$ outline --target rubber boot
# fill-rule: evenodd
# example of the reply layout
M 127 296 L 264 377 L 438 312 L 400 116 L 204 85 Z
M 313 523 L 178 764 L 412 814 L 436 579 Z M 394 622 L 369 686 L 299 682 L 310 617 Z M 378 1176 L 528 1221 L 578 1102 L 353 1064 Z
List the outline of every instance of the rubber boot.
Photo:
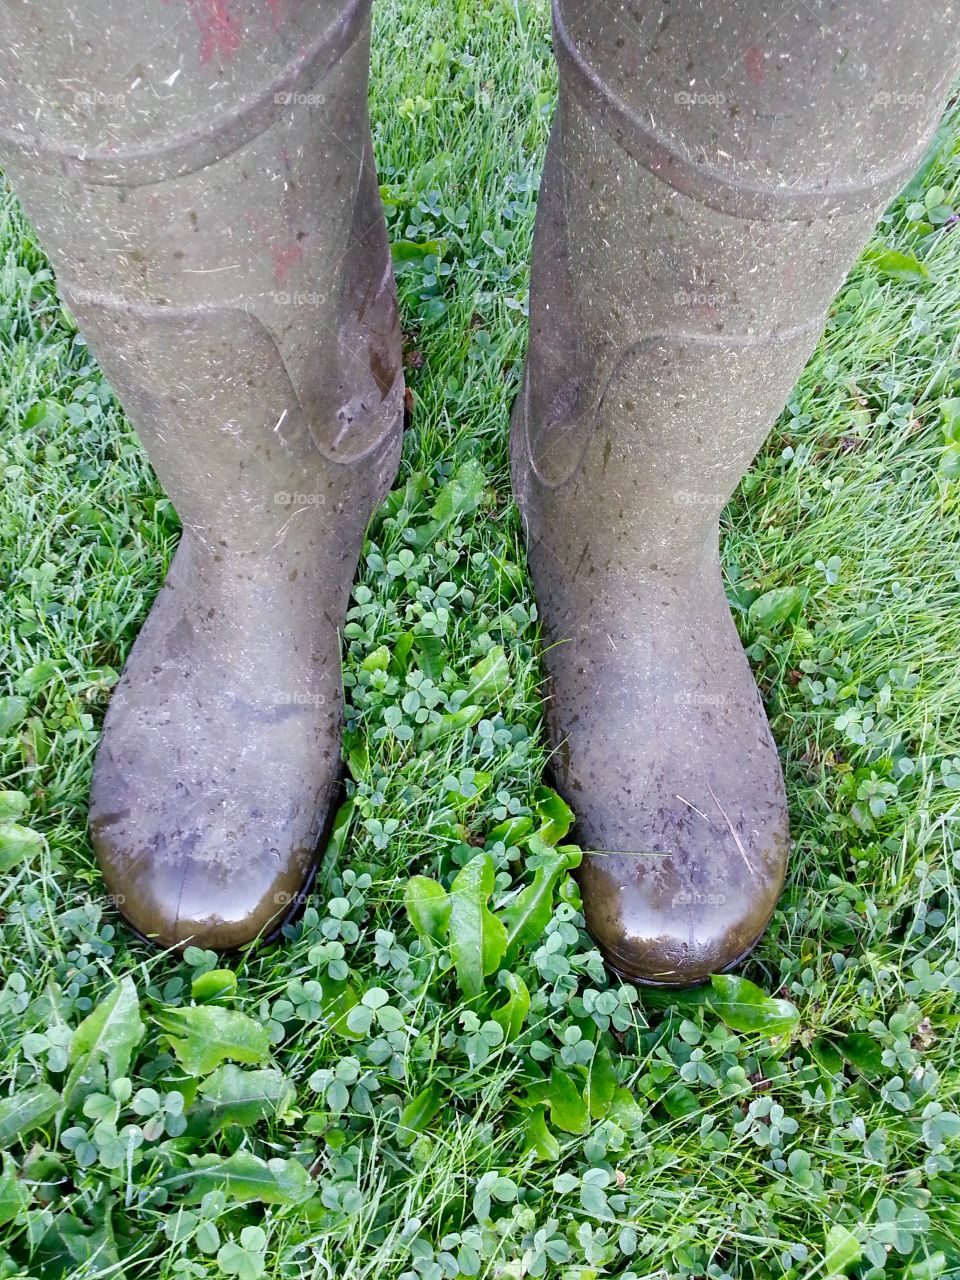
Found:
M 183 524 L 182 544 L 112 698 L 95 766 L 90 813 L 92 838 L 108 890 L 137 932 L 164 945 L 233 948 L 275 930 L 295 905 L 310 877 L 339 780 L 341 728 L 340 636 L 366 522 L 395 475 L 402 427 L 400 340 L 388 245 L 371 152 L 367 107 L 369 0 L 297 1 L 134 0 L 119 14 L 111 0 L 8 0 L 0 9 L 0 158 L 55 265 L 60 290 L 128 413 Z
M 828 306 L 885 205 L 916 168 L 936 124 L 957 60 L 957 3 L 813 0 L 774 6 L 760 0 L 595 3 L 591 0 L 557 0 L 553 21 L 561 89 L 540 195 L 533 253 L 528 360 L 513 425 L 513 470 L 543 629 L 556 783 L 577 812 L 585 858 L 580 882 L 587 924 L 610 968 L 632 982 L 683 986 L 736 965 L 762 936 L 785 880 L 789 841 L 782 771 L 763 708 L 725 598 L 718 555 L 718 518 L 815 346 Z

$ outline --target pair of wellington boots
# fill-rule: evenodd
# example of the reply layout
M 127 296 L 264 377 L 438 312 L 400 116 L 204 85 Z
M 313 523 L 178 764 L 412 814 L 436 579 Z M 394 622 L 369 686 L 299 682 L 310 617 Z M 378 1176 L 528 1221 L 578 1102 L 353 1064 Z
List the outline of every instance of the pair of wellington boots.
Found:
M 882 0 L 555 1 L 554 34 L 561 89 L 539 201 L 532 272 L 529 354 L 512 427 L 513 474 L 544 633 L 555 784 L 577 812 L 585 919 L 609 967 L 629 981 L 685 986 L 738 963 L 763 933 L 784 882 L 789 842 L 783 781 L 776 749 L 722 590 L 717 520 L 817 340 L 827 307 L 879 214 L 916 166 L 937 121 L 957 58 L 957 4 Z M 53 261 L 62 294 L 127 410 L 184 525 L 169 576 L 132 651 L 108 712 L 92 783 L 91 834 L 108 889 L 135 930 L 165 946 L 236 947 L 275 931 L 308 885 L 339 780 L 341 730 L 340 631 L 367 521 L 396 475 L 403 418 L 400 329 L 367 115 L 369 0 L 132 1 L 120 12 L 106 0 L 5 0 L 0 7 L 0 159 Z

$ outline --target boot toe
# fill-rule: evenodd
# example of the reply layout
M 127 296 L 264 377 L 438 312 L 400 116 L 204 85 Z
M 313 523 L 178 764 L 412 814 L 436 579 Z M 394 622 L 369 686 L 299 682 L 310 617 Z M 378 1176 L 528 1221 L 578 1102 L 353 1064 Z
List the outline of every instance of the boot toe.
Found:
M 181 785 L 165 795 L 161 787 L 150 796 L 139 795 L 134 776 L 122 776 L 108 752 L 100 752 L 91 799 L 91 835 L 111 901 L 139 935 L 167 948 L 193 945 L 220 951 L 239 947 L 271 933 L 292 913 L 311 878 L 318 833 L 310 812 L 285 812 L 259 787 L 240 788 L 230 794 L 204 789 L 192 802 L 188 787 Z
M 651 864 L 651 854 L 601 856 L 587 855 L 581 874 L 586 924 L 608 968 L 625 981 L 642 985 L 689 987 L 706 982 L 712 974 L 728 971 L 744 959 L 761 937 L 775 907 L 783 876 L 776 874 L 753 882 L 702 889 L 686 886 L 663 865 Z
M 677 986 L 695 985 L 741 961 L 759 939 L 771 917 L 784 882 L 790 845 L 783 773 L 764 710 L 725 601 L 712 575 L 698 594 L 673 596 L 662 582 L 657 612 L 642 613 L 639 601 L 603 626 L 586 625 L 574 630 L 570 645 L 555 644 L 549 651 L 552 698 L 548 705 L 552 739 L 561 745 L 555 758 L 556 783 L 578 816 L 575 837 L 585 852 L 579 875 L 586 924 L 609 967 L 631 982 Z
M 339 771 L 339 708 L 324 701 L 295 703 L 235 696 L 222 680 L 215 684 L 199 663 L 184 676 L 171 664 L 149 664 L 149 625 L 137 645 L 109 710 L 95 764 L 91 789 L 90 834 L 110 898 L 138 934 L 165 947 L 197 946 L 227 951 L 273 933 L 295 908 L 313 874 L 318 844 L 334 801 Z

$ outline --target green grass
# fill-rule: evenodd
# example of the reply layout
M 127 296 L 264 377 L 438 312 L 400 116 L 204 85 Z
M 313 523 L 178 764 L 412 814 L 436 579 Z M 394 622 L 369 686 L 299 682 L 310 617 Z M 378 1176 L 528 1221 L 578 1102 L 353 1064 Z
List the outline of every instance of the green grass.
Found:
M 889 212 L 832 311 L 825 336 L 724 522 L 727 584 L 785 762 L 796 846 L 786 894 L 745 976 L 789 1006 L 760 1002 L 752 1030 L 719 990 L 672 997 L 610 986 L 583 930 L 575 887 L 563 869 L 563 812 L 540 787 L 547 754 L 540 723 L 537 628 L 507 472 L 506 422 L 520 373 L 531 224 L 555 83 L 545 5 L 378 2 L 372 86 L 375 139 L 393 239 L 442 242 L 441 256 L 407 264 L 399 281 L 416 411 L 397 488 L 372 527 L 345 637 L 352 803 L 306 913 L 283 944 L 220 964 L 212 954 L 157 955 L 132 939 L 104 897 L 83 824 L 90 766 L 107 697 L 176 545 L 177 519 L 58 297 L 44 258 L 10 194 L 0 196 L 0 476 L 3 671 L 0 693 L 2 993 L 0 1277 L 334 1277 L 345 1280 L 630 1276 L 960 1275 L 957 872 L 960 781 L 960 256 L 952 212 L 960 197 L 960 109 L 951 107 L 931 161 Z M 402 901 L 412 893 L 421 929 L 430 915 L 417 874 L 450 883 L 486 842 L 499 915 L 538 865 L 561 872 L 548 924 L 509 958 L 531 1001 L 518 1034 L 523 995 L 488 980 L 478 998 L 461 997 L 470 951 L 462 935 L 418 938 Z M 457 517 L 431 540 L 430 507 L 459 471 Z M 470 728 L 453 721 L 481 662 L 483 719 Z M 754 603 L 779 588 L 793 589 L 788 616 Z M 893 273 L 889 248 L 916 256 L 924 272 Z M 204 1052 L 215 1028 L 240 1068 Z M 453 888 L 480 913 L 468 871 Z

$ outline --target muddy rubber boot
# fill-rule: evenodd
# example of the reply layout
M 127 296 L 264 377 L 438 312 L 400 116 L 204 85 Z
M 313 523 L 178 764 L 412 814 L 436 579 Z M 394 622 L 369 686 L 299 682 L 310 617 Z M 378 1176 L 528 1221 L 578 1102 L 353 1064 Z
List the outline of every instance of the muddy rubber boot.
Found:
M 61 292 L 116 390 L 183 522 L 183 538 L 166 582 L 130 655 L 107 716 L 93 778 L 90 831 L 109 891 L 134 929 L 164 945 L 233 948 L 277 929 L 307 885 L 338 783 L 341 733 L 340 630 L 367 520 L 395 475 L 402 427 L 400 340 L 389 251 L 372 157 L 367 110 L 369 1 L 289 3 L 134 0 L 119 14 L 110 0 L 6 0 L 0 11 L 0 159 L 52 259 Z
M 920 162 L 957 63 L 957 4 L 815 0 L 772 6 L 761 0 L 596 3 L 592 0 L 557 0 L 553 21 L 561 89 L 540 195 L 533 256 L 528 361 L 513 424 L 513 480 L 527 531 L 530 564 L 543 625 L 555 782 L 578 813 L 578 840 L 588 850 L 580 880 L 587 923 L 610 968 L 633 982 L 687 986 L 734 965 L 751 950 L 769 921 L 784 881 L 789 841 L 782 769 L 725 597 L 718 555 L 718 517 L 777 415 L 821 332 L 826 309 L 882 210 Z

